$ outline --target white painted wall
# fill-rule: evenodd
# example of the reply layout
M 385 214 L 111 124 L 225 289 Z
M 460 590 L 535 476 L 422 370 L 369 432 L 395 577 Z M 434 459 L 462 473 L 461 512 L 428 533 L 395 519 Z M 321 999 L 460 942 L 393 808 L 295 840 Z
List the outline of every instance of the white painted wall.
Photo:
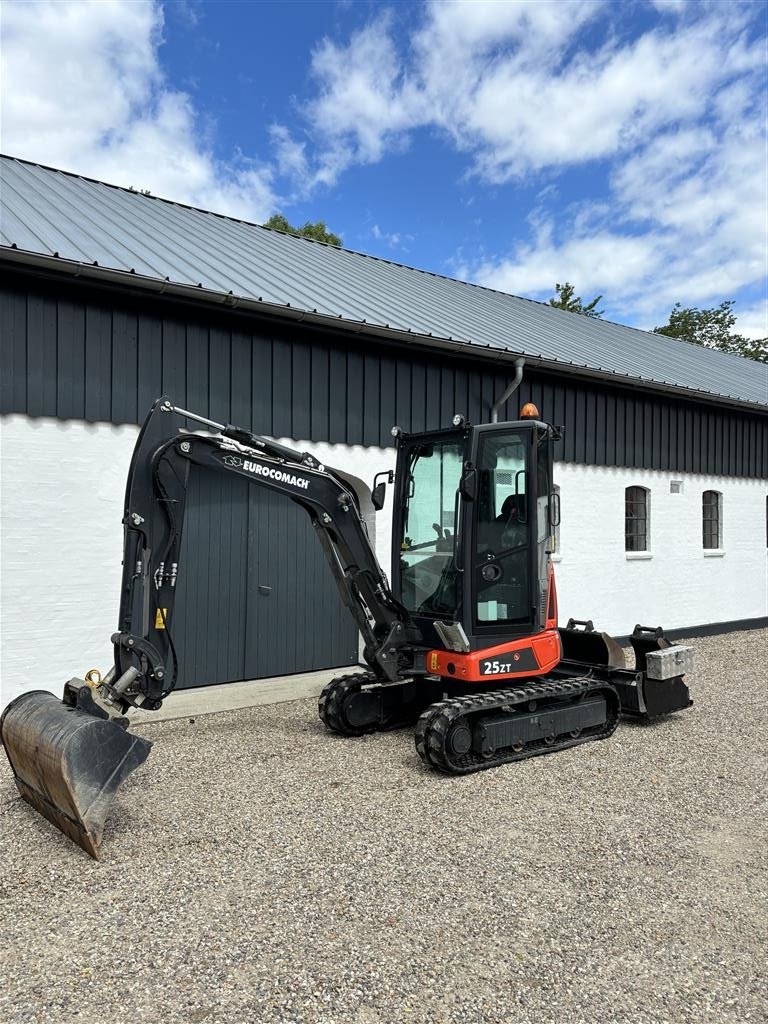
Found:
M 557 463 L 554 477 L 561 494 L 560 554 L 555 560 L 561 625 L 570 617 L 593 620 L 596 627 L 617 635 L 629 634 L 637 623 L 673 628 L 765 616 L 768 612 L 768 564 L 766 548 L 766 500 L 768 481 L 577 465 Z M 633 557 L 624 551 L 624 489 L 635 484 L 650 489 L 650 559 Z M 713 557 L 702 549 L 702 492 L 709 488 L 723 493 L 723 553 Z M 670 494 L 670 480 L 682 480 L 683 493 Z
M 89 667 L 110 668 L 111 656 L 109 637 L 116 627 L 121 568 L 123 491 L 138 428 L 14 416 L 0 418 L 0 707 L 25 689 L 42 688 L 58 692 L 68 677 L 83 674 Z M 556 566 L 561 617 L 592 618 L 598 627 L 617 634 L 629 633 L 636 622 L 670 628 L 768 615 L 765 507 L 768 482 L 558 464 L 555 478 L 561 489 L 560 560 Z M 284 440 L 370 486 L 375 472 L 395 467 L 393 450 Z M 651 560 L 627 560 L 624 550 L 624 487 L 637 483 L 651 489 Z M 705 557 L 701 547 L 701 492 L 708 487 L 723 492 L 724 537 L 722 557 Z M 368 503 L 370 529 L 382 567 L 389 571 L 392 491 L 389 487 L 386 507 L 374 518 Z M 683 494 L 669 494 L 669 480 L 684 481 Z
M 13 415 L 0 417 L 0 709 L 21 692 L 39 687 L 59 693 L 65 681 L 95 666 L 105 672 L 113 662 L 109 638 L 117 626 L 122 551 L 122 517 L 125 482 L 138 428 Z M 284 444 L 311 452 L 317 459 L 370 486 L 375 472 L 393 467 L 393 452 L 384 449 L 283 440 Z M 388 505 L 374 518 L 368 495 L 358 487 L 364 515 L 382 567 L 388 571 L 392 490 L 388 488 Z

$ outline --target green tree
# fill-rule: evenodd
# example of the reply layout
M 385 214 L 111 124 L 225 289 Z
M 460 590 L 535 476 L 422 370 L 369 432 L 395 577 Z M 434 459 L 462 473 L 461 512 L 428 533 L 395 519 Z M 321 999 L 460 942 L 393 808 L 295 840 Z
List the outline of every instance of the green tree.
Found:
M 301 227 L 295 227 L 290 224 L 285 216 L 281 214 L 275 214 L 262 226 L 304 237 L 339 247 L 343 244 L 341 237 L 327 229 L 325 222 L 321 220 L 314 223 L 308 221 Z
M 679 302 L 673 307 L 667 324 L 654 328 L 655 333 L 673 337 L 704 346 L 762 362 L 768 362 L 768 338 L 750 339 L 733 332 L 732 328 L 736 322 L 736 316 L 733 312 L 734 300 L 725 300 L 715 307 L 707 309 L 692 307 L 683 308 Z
M 554 307 L 592 317 L 598 318 L 602 316 L 604 310 L 598 310 L 597 307 L 603 298 L 602 294 L 595 297 L 591 302 L 584 304 L 580 296 L 575 296 L 575 287 L 567 281 L 563 284 L 557 283 L 555 287 L 557 295 L 549 299 L 549 304 Z

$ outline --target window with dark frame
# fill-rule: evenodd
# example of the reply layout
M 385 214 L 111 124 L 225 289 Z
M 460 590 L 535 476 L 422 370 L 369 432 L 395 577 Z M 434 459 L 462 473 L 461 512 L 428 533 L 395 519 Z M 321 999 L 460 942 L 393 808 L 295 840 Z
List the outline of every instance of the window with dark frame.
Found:
M 632 486 L 625 489 L 625 551 L 630 552 L 640 552 L 649 550 L 649 490 L 640 486 Z
M 702 512 L 703 546 L 705 550 L 719 549 L 721 545 L 722 529 L 722 493 L 712 490 L 703 491 L 702 500 Z

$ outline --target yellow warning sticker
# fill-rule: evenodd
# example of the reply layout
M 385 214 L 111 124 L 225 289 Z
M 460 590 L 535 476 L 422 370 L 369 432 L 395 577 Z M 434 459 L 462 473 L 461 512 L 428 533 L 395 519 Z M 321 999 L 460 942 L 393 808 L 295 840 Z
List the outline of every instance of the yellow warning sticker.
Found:
M 438 669 L 438 652 L 434 651 L 430 655 L 430 665 L 429 667 L 432 672 Z
M 164 619 L 167 615 L 168 608 L 159 609 L 159 607 L 156 612 L 156 615 L 154 627 L 157 630 L 166 628 Z

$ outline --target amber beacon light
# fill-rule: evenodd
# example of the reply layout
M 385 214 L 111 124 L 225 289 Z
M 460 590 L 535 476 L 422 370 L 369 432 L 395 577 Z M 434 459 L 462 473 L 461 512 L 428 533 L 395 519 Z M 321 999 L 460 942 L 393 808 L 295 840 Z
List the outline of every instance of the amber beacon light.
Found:
M 535 404 L 529 402 L 523 405 L 520 412 L 520 418 L 523 419 L 530 418 L 535 419 L 539 419 L 539 411 Z

